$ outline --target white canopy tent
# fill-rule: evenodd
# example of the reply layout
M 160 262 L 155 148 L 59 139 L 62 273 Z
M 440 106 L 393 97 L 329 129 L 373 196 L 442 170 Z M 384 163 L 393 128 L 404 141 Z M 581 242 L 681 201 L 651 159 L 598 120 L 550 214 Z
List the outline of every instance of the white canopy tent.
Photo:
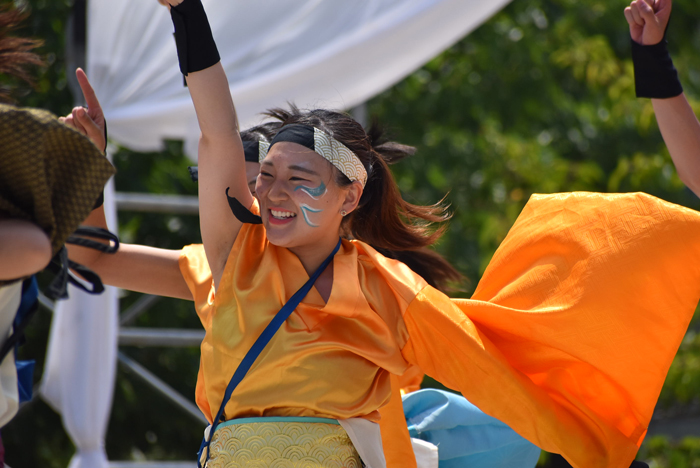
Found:
M 469 33 L 505 5 L 509 0 L 308 0 L 204 0 L 243 128 L 259 121 L 259 111 L 292 102 L 302 107 L 352 108 L 388 88 Z M 134 150 L 155 150 L 161 148 L 163 139 L 185 139 L 188 152 L 193 157 L 198 133 L 193 107 L 179 72 L 169 13 L 154 0 L 90 0 L 88 10 L 87 72 L 105 111 L 111 139 Z M 114 380 L 117 326 L 117 300 L 114 291 L 88 301 L 72 288 L 71 298 L 56 309 L 42 394 L 63 414 L 65 425 L 78 449 L 70 468 L 100 468 L 108 466 L 103 446 Z M 115 211 L 111 189 L 106 198 L 107 213 Z

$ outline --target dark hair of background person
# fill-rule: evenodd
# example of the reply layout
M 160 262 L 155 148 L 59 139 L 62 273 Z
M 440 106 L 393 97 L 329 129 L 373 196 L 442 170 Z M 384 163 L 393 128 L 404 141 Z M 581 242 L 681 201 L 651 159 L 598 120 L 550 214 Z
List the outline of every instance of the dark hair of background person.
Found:
M 33 50 L 44 43 L 38 39 L 12 37 L 11 33 L 19 28 L 23 20 L 27 18 L 27 13 L 17 9 L 10 4 L 0 6 L 0 75 L 8 75 L 22 80 L 33 86 L 34 81 L 29 71 L 29 66 L 43 66 L 43 60 Z M 0 102 L 11 103 L 10 90 L 6 87 L 0 85 Z
M 280 121 L 282 126 L 292 124 L 301 124 L 319 128 L 341 142 L 357 155 L 367 171 L 368 177 L 358 208 L 344 219 L 342 227 L 349 237 L 366 242 L 385 256 L 402 261 L 433 286 L 443 290 L 448 289 L 449 284 L 461 281 L 463 277 L 450 263 L 437 253 L 427 248 L 440 238 L 447 226 L 438 224 L 451 218 L 443 201 L 429 206 L 414 205 L 403 200 L 389 165 L 415 153 L 415 148 L 386 140 L 382 128 L 375 122 L 367 131 L 351 117 L 339 112 L 319 109 L 301 112 L 295 105 L 291 105 L 289 110 L 278 108 L 268 110 L 265 114 Z M 353 183 L 339 171 L 335 171 L 337 175 L 336 181 L 342 187 Z
M 270 142 L 273 138 L 281 125 L 280 122 L 274 122 L 266 123 L 252 127 L 240 132 L 241 138 L 244 141 L 258 141 Z

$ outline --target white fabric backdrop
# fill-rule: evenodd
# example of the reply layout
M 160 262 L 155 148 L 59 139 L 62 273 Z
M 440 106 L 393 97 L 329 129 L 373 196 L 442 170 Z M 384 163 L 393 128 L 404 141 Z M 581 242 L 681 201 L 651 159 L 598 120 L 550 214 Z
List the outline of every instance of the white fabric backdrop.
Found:
M 241 123 L 244 128 L 258 122 L 260 111 L 292 101 L 302 107 L 322 107 L 348 109 L 367 100 L 395 83 L 464 36 L 505 5 L 508 0 L 203 0 L 229 80 Z M 159 149 L 163 138 L 187 138 L 189 154 L 196 151 L 197 127 L 192 104 L 179 72 L 171 22 L 167 10 L 154 0 L 91 0 L 88 19 L 88 74 L 102 103 L 109 123 L 110 138 L 137 151 Z
M 291 101 L 303 107 L 351 108 L 388 88 L 477 27 L 511 0 L 204 0 L 243 128 L 259 122 L 259 111 Z M 87 70 L 109 122 L 110 138 L 135 150 L 158 150 L 164 138 L 185 139 L 190 156 L 195 152 L 198 133 L 193 107 L 179 71 L 170 18 L 166 9 L 153 0 L 89 0 Z M 118 325 L 116 291 L 112 287 L 101 297 L 87 297 L 72 288 L 70 301 L 61 302 L 54 316 L 42 394 L 63 416 L 65 426 L 78 449 L 70 468 L 108 468 L 103 446 L 114 381 Z M 111 226 L 117 226 L 111 185 L 107 188 L 105 206 Z
M 107 287 L 103 295 L 91 296 L 70 285 L 68 300 L 58 301 L 53 318 L 43 379 L 40 391 L 44 400 L 62 415 L 64 426 L 77 448 L 69 468 L 107 468 L 108 464 L 104 448 L 104 440 L 111 407 L 116 367 L 118 316 L 118 300 L 116 287 Z M 109 227 L 116 227 L 116 214 L 113 201 L 114 195 L 113 179 L 105 187 L 105 212 Z

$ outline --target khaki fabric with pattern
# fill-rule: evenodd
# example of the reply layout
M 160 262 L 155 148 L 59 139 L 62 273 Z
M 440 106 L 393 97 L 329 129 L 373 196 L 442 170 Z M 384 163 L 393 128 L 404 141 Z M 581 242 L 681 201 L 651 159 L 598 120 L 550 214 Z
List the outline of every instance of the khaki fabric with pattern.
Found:
M 41 227 L 49 236 L 54 254 L 58 252 L 68 238 L 78 227 L 91 211 L 106 182 L 116 170 L 89 139 L 58 121 L 54 115 L 46 111 L 0 104 L 0 215 L 31 221 Z
M 257 422 L 219 426 L 213 436 L 211 443 L 211 456 L 205 468 L 359 468 L 363 466 L 358 454 L 345 430 L 338 424 L 291 422 L 274 421 L 272 422 Z

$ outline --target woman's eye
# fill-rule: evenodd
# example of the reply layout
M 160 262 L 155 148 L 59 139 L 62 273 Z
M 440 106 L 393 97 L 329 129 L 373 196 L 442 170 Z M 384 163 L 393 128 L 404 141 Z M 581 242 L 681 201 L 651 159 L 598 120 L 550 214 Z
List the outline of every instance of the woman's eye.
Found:
M 266 177 L 271 177 L 271 174 L 267 173 L 268 172 L 261 171 L 260 174 L 261 176 Z
M 291 177 L 290 180 L 292 181 L 296 181 L 309 182 L 307 181 L 309 180 L 298 177 Z

